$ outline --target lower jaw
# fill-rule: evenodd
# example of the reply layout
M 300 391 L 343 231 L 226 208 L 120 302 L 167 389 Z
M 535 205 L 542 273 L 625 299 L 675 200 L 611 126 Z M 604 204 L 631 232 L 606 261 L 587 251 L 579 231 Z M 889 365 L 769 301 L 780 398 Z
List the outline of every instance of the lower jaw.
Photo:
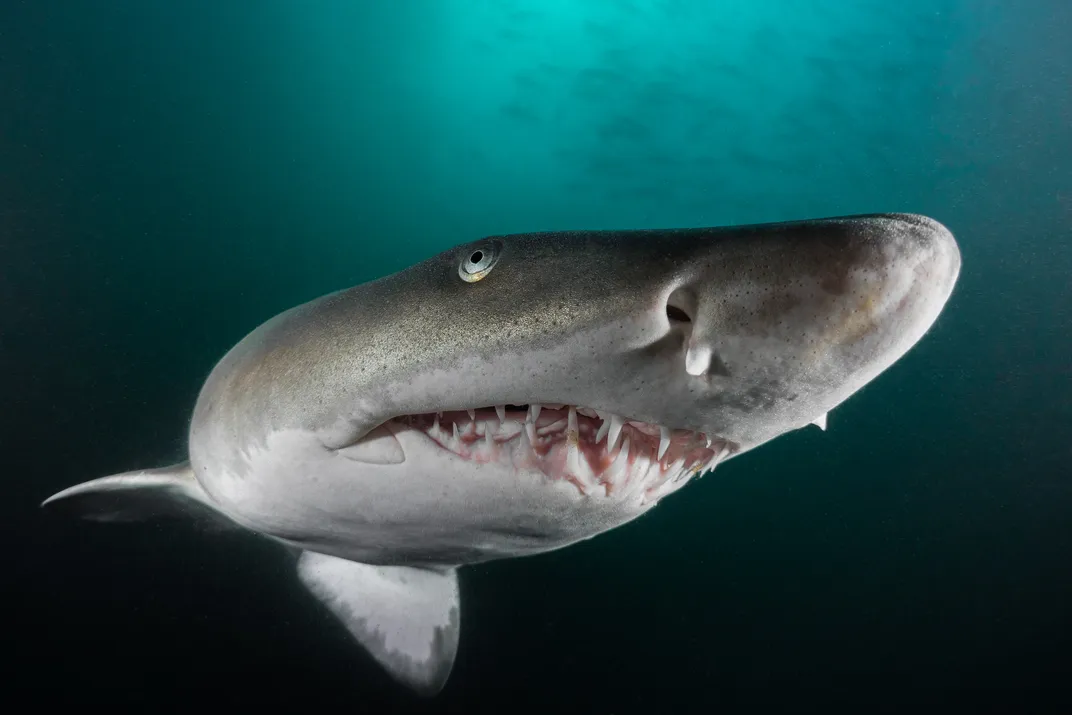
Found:
M 666 430 L 648 423 L 617 419 L 609 425 L 611 418 L 583 408 L 556 406 L 534 410 L 503 407 L 402 416 L 391 421 L 395 424 L 422 432 L 437 445 L 458 457 L 480 464 L 497 463 L 518 471 L 539 472 L 550 481 L 572 484 L 581 496 L 639 495 L 642 500 L 656 499 L 677 488 L 692 477 L 714 469 L 722 460 L 738 451 L 738 446 L 728 440 L 687 430 Z

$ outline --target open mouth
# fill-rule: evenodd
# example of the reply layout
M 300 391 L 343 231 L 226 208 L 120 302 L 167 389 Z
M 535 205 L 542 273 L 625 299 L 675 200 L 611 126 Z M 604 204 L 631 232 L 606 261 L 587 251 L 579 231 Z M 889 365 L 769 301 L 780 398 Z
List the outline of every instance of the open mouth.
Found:
M 438 445 L 458 456 L 479 463 L 510 463 L 517 469 L 538 470 L 553 480 L 564 480 L 572 484 L 585 496 L 599 489 L 607 496 L 625 490 L 657 498 L 674 486 L 702 472 L 712 470 L 721 461 L 738 450 L 738 445 L 722 438 L 690 430 L 671 429 L 571 405 L 532 404 L 528 405 L 504 405 L 459 411 L 405 415 L 391 421 L 423 432 Z

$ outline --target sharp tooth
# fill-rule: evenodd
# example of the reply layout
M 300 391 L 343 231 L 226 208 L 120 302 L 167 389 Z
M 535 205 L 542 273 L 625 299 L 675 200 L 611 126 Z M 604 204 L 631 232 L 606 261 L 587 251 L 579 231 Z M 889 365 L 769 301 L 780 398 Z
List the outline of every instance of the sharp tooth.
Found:
M 472 421 L 475 421 L 475 410 L 473 409 L 468 409 L 467 411 L 469 416 Z
M 579 457 L 579 451 L 576 443 L 572 441 L 567 441 L 567 470 L 569 474 L 575 477 L 581 478 L 581 467 Z
M 657 459 L 661 460 L 666 453 L 670 445 L 671 435 L 669 428 L 660 426 L 660 441 Z
M 580 477 L 579 441 L 577 414 L 576 409 L 571 405 L 568 410 L 567 425 L 567 434 L 566 438 L 567 446 L 567 469 L 573 476 Z
M 460 438 L 458 426 L 456 422 L 452 422 L 453 432 L 453 439 L 459 442 Z
M 612 414 L 610 417 L 610 425 L 609 430 L 608 445 L 607 449 L 610 450 L 617 444 L 624 422 L 619 416 Z
M 666 473 L 669 479 L 675 482 L 677 482 L 684 474 L 683 466 L 685 461 L 684 456 L 681 456 L 667 467 Z
M 496 405 L 495 408 L 500 423 L 506 422 L 506 410 L 504 405 Z
M 710 449 L 712 445 L 712 438 L 708 435 L 705 434 L 704 436 L 706 444 L 706 449 Z
M 608 417 L 602 413 L 597 413 L 598 417 L 603 420 L 601 426 L 600 426 L 595 440 L 597 444 L 603 440 L 608 434 L 610 426 Z
M 434 433 L 438 432 L 440 427 L 439 424 L 439 417 L 438 412 L 434 418 L 432 429 L 431 431 Z
M 541 436 L 554 434 L 565 431 L 563 423 L 568 421 L 566 420 L 559 419 L 551 423 L 546 424 L 541 427 L 537 428 L 537 434 Z
M 488 447 L 493 447 L 493 438 L 492 431 L 486 428 L 484 434 L 485 442 Z
M 630 445 L 628 435 L 623 440 L 622 445 L 610 468 L 612 476 L 624 475 L 628 467 L 628 461 Z
M 729 452 L 728 446 L 722 445 L 717 453 L 712 460 L 708 463 L 707 468 L 709 470 L 713 470 Z
M 817 426 L 824 431 L 827 429 L 827 414 L 825 413 L 810 423 L 811 424 Z
M 526 421 L 533 424 L 537 421 L 541 410 L 541 405 L 537 404 L 530 404 L 528 413 Z
M 526 434 L 528 438 L 530 445 L 534 447 L 536 443 L 536 433 L 535 424 L 527 420 L 524 425 Z

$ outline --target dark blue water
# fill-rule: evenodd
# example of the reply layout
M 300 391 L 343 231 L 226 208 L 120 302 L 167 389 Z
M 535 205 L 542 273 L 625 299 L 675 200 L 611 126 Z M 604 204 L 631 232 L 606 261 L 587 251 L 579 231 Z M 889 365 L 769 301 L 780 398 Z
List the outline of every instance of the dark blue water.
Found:
M 584 707 L 590 713 L 728 711 L 851 703 L 867 712 L 940 704 L 952 707 L 1069 703 L 1072 671 L 1072 407 L 1072 5 L 1064 0 L 706 1 L 261 2 L 129 0 L 53 3 L 8 1 L 0 9 L 0 349 L 6 552 L 5 696 L 140 712 L 212 706 L 298 710 L 317 702 L 365 712 Z M 830 415 L 830 429 L 795 432 L 706 478 L 634 524 L 562 552 L 463 571 L 463 634 L 454 674 L 436 701 L 416 701 L 387 678 L 303 591 L 275 548 L 246 536 L 208 534 L 184 524 L 105 526 L 43 518 L 36 505 L 53 492 L 88 478 L 180 459 L 190 410 L 203 378 L 226 349 L 261 321 L 296 303 L 400 269 L 456 243 L 492 233 L 554 229 L 720 225 L 875 211 L 919 211 L 945 222 L 960 240 L 964 266 L 956 292 L 934 329 L 904 360 Z

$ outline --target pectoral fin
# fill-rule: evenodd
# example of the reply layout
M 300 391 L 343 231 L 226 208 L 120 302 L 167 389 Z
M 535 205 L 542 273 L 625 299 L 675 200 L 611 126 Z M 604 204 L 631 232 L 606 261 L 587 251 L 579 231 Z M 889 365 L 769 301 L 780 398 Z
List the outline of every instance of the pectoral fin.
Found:
M 400 566 L 374 566 L 310 552 L 302 552 L 298 564 L 299 579 L 335 616 L 364 648 L 396 679 L 424 695 L 434 695 L 442 689 L 450 673 L 457 649 L 460 623 L 459 592 L 455 569 L 442 571 Z

